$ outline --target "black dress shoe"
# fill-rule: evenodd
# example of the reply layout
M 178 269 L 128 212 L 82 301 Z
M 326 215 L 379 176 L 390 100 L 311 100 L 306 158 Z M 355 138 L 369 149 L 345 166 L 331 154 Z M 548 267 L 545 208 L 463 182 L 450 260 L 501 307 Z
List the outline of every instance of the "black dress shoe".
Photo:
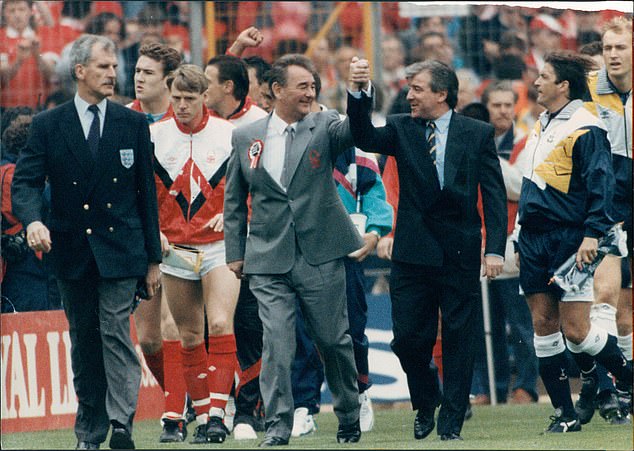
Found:
M 125 428 L 118 428 L 113 428 L 109 444 L 110 448 L 119 450 L 124 449 L 135 449 L 135 446 L 130 434 Z
M 265 447 L 282 446 L 287 445 L 289 444 L 289 440 L 288 438 L 284 438 L 277 436 L 271 436 L 269 437 L 265 437 L 265 439 L 257 446 L 261 447 Z
M 447 434 L 442 434 L 440 437 L 441 441 L 452 441 L 456 440 L 461 441 L 464 439 L 457 433 L 454 432 Z
M 99 443 L 94 443 L 86 441 L 79 441 L 75 449 L 82 450 L 95 449 L 99 449 L 100 447 Z
M 361 436 L 360 422 L 358 419 L 356 422 L 351 424 L 345 425 L 340 424 L 337 431 L 336 438 L 338 443 L 355 443 L 359 441 Z
M 433 430 L 435 426 L 434 416 L 435 412 L 435 409 L 426 412 L 422 409 L 419 409 L 416 415 L 414 423 L 414 435 L 415 439 L 421 440 L 428 436 Z

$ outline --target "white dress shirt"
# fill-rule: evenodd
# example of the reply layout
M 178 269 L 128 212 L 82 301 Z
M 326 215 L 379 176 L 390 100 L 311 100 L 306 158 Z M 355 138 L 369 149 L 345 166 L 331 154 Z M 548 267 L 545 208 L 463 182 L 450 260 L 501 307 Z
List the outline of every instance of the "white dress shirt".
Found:
M 284 189 L 281 182 L 281 177 L 283 169 L 284 163 L 287 129 L 288 124 L 283 120 L 273 111 L 267 130 L 261 157 L 263 167 L 276 182 Z M 291 126 L 296 130 L 297 124 L 295 121 Z
M 85 138 L 87 139 L 94 116 L 92 112 L 87 109 L 92 104 L 90 104 L 84 100 L 76 92 L 74 99 L 74 103 L 81 123 Z M 99 110 L 100 128 L 100 136 L 102 135 L 104 126 L 107 102 L 105 98 L 97 104 Z

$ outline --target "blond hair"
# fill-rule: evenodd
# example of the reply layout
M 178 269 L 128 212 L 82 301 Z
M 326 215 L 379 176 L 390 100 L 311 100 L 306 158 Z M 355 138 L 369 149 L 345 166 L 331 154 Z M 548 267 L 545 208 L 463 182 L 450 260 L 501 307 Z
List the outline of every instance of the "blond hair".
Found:
M 632 34 L 632 20 L 627 18 L 623 16 L 618 16 L 613 18 L 604 24 L 602 28 L 602 32 L 601 37 L 603 38 L 607 31 L 611 31 L 617 34 L 621 34 L 625 33 Z
M 179 90 L 201 94 L 207 90 L 208 86 L 208 81 L 200 67 L 192 64 L 183 64 L 173 71 L 167 76 L 166 83 L 169 89 L 171 90 L 173 84 Z

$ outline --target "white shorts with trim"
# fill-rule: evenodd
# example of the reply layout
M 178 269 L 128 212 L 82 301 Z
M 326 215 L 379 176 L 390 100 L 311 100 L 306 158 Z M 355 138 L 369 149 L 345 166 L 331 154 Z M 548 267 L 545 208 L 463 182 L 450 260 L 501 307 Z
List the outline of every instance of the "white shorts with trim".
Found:
M 160 265 L 161 272 L 178 278 L 197 281 L 210 271 L 218 267 L 226 265 L 226 257 L 224 240 L 217 241 L 207 244 L 188 244 L 187 246 L 195 248 L 202 251 L 204 253 L 200 273 L 198 274 L 193 271 L 172 266 L 162 263 Z

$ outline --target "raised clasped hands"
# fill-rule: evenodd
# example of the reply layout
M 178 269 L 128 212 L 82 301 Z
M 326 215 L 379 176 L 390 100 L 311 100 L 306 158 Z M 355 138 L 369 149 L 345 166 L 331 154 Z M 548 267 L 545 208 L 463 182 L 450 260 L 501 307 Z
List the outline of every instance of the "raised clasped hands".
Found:
M 370 68 L 368 60 L 359 58 L 355 56 L 351 59 L 349 74 L 349 89 L 354 92 L 362 90 L 367 90 L 369 86 L 370 76 Z

